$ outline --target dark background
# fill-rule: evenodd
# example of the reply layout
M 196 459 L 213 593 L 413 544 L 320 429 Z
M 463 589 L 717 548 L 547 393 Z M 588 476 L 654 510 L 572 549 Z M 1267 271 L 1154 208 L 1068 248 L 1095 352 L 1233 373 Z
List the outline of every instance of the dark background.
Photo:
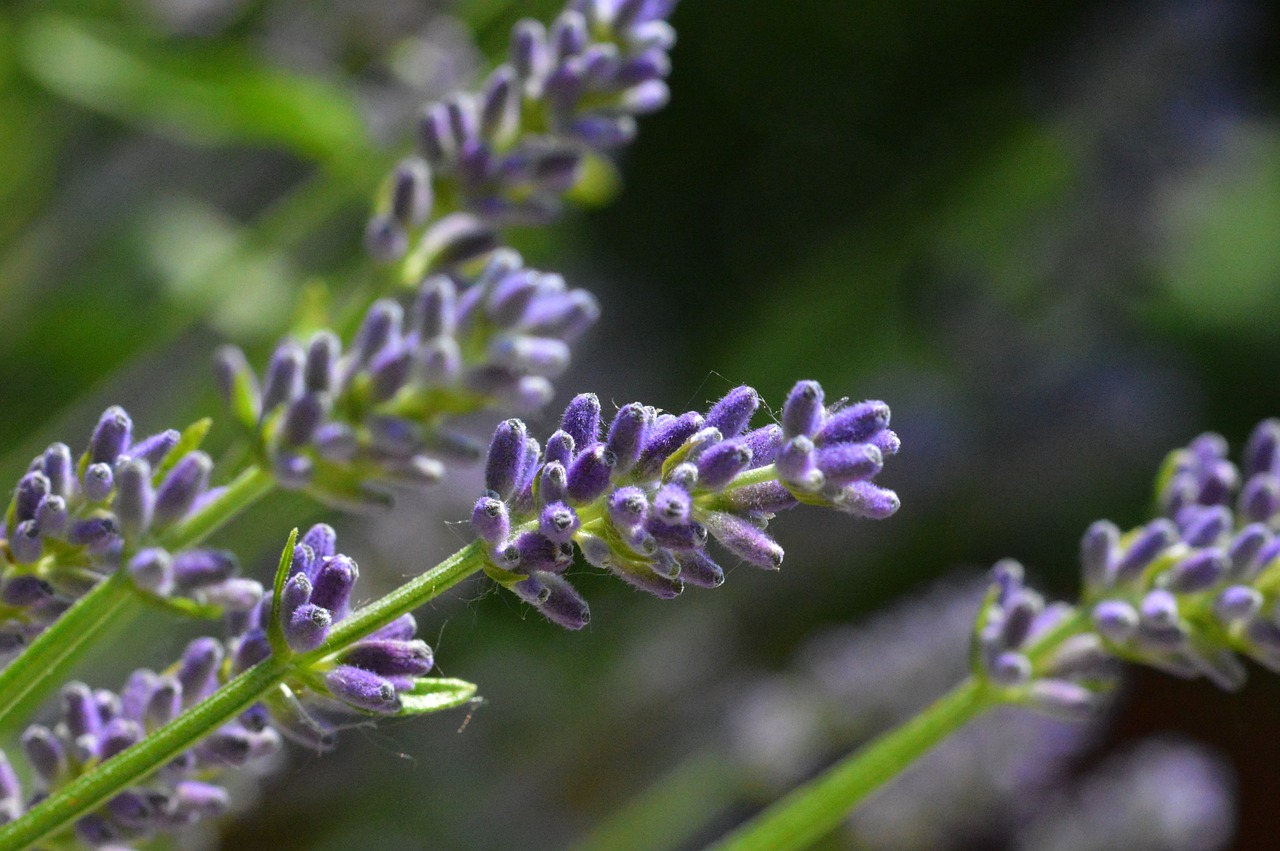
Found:
M 672 105 L 644 123 L 608 205 L 575 212 L 554 229 L 511 235 L 530 260 L 598 293 L 604 313 L 559 389 L 683 410 L 749 382 L 776 406 L 797 377 L 818 378 L 832 396 L 887 399 L 905 448 L 881 477 L 902 495 L 902 512 L 884 524 L 807 511 L 777 522 L 788 560 L 777 575 L 737 566 L 723 588 L 662 603 L 582 569 L 594 620 L 582 634 L 564 633 L 476 583 L 419 617 L 444 673 L 477 681 L 487 702 L 471 712 L 349 731 L 336 755 L 291 754 L 253 808 L 225 825 L 226 848 L 537 848 L 566 846 L 666 776 L 699 777 L 694 761 L 731 759 L 730 719 L 758 680 L 788 672 L 807 637 L 861 619 L 953 570 L 1016 556 L 1045 591 L 1071 599 L 1079 533 L 1099 516 L 1134 526 L 1150 513 L 1150 481 L 1165 452 L 1212 428 L 1238 445 L 1256 420 L 1280 413 L 1280 142 L 1274 13 L 1254 2 L 1086 3 L 688 0 L 677 10 Z M 208 386 L 208 356 L 221 339 L 244 344 L 259 363 L 305 287 L 318 281 L 342 294 L 368 274 L 358 240 L 380 173 L 405 146 L 413 107 L 495 62 L 517 16 L 551 16 L 555 3 L 470 0 L 453 5 L 395 0 L 69 0 L 9 3 L 0 16 L 0 469 L 14 481 L 32 453 L 55 438 L 77 443 L 105 404 L 120 402 L 151 430 L 219 412 Z M 1137 737 L 1174 729 L 1223 751 L 1238 775 L 1239 823 L 1231 848 L 1272 848 L 1280 773 L 1280 679 L 1258 669 L 1241 695 L 1138 671 L 1099 742 L 1071 764 L 1081 770 Z M 462 472 L 437 493 L 375 521 L 329 514 L 374 591 L 435 562 L 460 545 L 476 477 Z M 642 821 L 650 847 L 696 847 L 785 788 L 710 771 Z M 287 529 L 321 515 L 304 500 L 287 497 L 253 513 L 223 535 L 263 577 Z M 181 649 L 186 626 L 160 623 L 135 632 L 83 676 L 110 685 L 132 664 L 160 665 Z M 861 736 L 815 747 L 828 760 Z

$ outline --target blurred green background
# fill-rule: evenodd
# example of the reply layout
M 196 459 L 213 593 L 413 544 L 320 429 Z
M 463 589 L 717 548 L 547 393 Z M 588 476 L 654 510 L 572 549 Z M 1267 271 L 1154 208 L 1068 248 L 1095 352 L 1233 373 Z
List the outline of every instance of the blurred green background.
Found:
M 1098 516 L 1132 526 L 1148 514 L 1151 478 L 1165 451 L 1210 428 L 1238 444 L 1256 419 L 1280 413 L 1280 86 L 1274 11 L 1258 2 L 1082 3 L 686 0 L 677 11 L 672 105 L 643 124 L 610 204 L 575 212 L 554 229 L 511 234 L 528 259 L 598 293 L 604 313 L 559 389 L 683 409 L 749 382 L 776 404 L 797 377 L 819 378 L 831 394 L 888 399 L 905 448 L 882 477 L 903 496 L 903 511 L 882 525 L 813 513 L 778 521 L 788 561 L 778 575 L 737 566 L 724 588 L 662 603 L 584 570 L 579 584 L 594 608 L 590 629 L 569 635 L 476 583 L 419 617 L 445 674 L 477 681 L 487 702 L 471 713 L 349 731 L 336 755 L 291 753 L 258 802 L 224 825 L 225 848 L 558 848 L 580 839 L 628 805 L 652 805 L 602 838 L 606 847 L 697 847 L 782 790 L 734 769 L 730 718 L 758 677 L 785 669 L 808 635 L 860 619 L 952 570 L 1016 556 L 1055 595 L 1073 595 L 1078 534 Z M 148 431 L 218 412 L 207 375 L 213 346 L 232 339 L 260 360 L 310 287 L 350 293 L 370 274 L 359 244 L 369 201 L 384 171 L 406 147 L 416 106 L 479 75 L 501 57 L 510 23 L 526 14 L 549 19 L 558 4 L 504 0 L 51 0 L 8 3 L 0 13 L 0 459 L 9 482 L 49 440 L 80 440 L 105 404 L 122 403 Z M 1260 671 L 1237 697 L 1146 673 L 1135 676 L 1096 755 L 1154 730 L 1177 729 L 1225 751 L 1239 774 L 1238 848 L 1271 847 L 1280 781 L 1280 679 Z M 468 537 L 461 521 L 478 480 L 464 471 L 428 499 L 407 501 L 385 518 L 330 518 L 376 590 L 440 559 Z M 263 576 L 287 529 L 321 515 L 302 498 L 280 498 L 222 535 Z M 188 624 L 154 623 L 134 632 L 83 676 L 107 686 L 135 664 L 162 665 L 191 634 Z M 853 742 L 828 742 L 828 759 Z

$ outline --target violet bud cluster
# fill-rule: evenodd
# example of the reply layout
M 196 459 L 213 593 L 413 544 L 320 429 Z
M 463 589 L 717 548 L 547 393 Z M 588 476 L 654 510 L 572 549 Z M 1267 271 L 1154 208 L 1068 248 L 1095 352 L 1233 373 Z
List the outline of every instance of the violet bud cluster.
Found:
M 263 591 L 257 582 L 237 576 L 238 563 L 231 553 L 201 548 L 172 552 L 158 545 L 159 536 L 179 525 L 221 491 L 209 487 L 212 461 L 196 447 L 206 424 L 196 424 L 185 436 L 174 429 L 136 439 L 131 418 L 121 407 L 111 407 L 102 414 L 83 453 L 77 459 L 67 445 L 56 442 L 34 460 L 16 486 L 0 529 L 4 542 L 4 562 L 0 582 L 0 656 L 15 652 L 103 577 L 123 568 L 141 590 L 163 597 L 183 597 L 199 603 L 235 609 L 254 606 Z
M 578 630 L 590 620 L 587 604 L 564 576 L 578 550 L 588 563 L 606 570 L 640 590 L 665 598 L 677 596 L 686 585 L 711 588 L 723 583 L 724 571 L 707 550 L 712 539 L 730 556 L 765 569 L 779 568 L 784 552 L 766 529 L 774 514 L 803 502 L 826 504 L 852 514 L 877 519 L 889 516 L 898 506 L 896 495 L 871 483 L 887 455 L 897 451 L 899 441 L 888 429 L 888 409 L 881 402 L 826 408 L 815 382 L 800 382 L 788 401 L 783 423 L 749 429 L 760 399 L 752 387 L 736 387 L 705 414 L 693 411 L 677 415 L 635 403 L 620 408 L 606 428 L 598 399 L 592 393 L 576 396 L 565 410 L 560 427 L 543 445 L 529 435 L 524 423 L 514 418 L 498 425 L 488 451 L 485 494 L 475 503 L 471 526 L 489 547 L 489 575 L 560 626 Z M 797 445 L 809 447 L 815 475 L 797 479 L 780 454 Z
M 627 145 L 636 135 L 636 117 L 662 109 L 670 97 L 666 82 L 676 33 L 666 21 L 676 0 L 571 0 L 548 29 L 536 20 L 523 19 L 513 27 L 508 61 L 491 72 L 477 92 L 459 93 L 424 108 L 418 125 L 418 154 L 402 161 L 389 178 L 383 200 L 366 233 L 366 245 L 376 258 L 390 263 L 412 250 L 426 267 L 446 268 L 458 244 L 480 244 L 497 238 L 494 228 L 511 223 L 542 223 L 558 214 L 563 196 L 578 183 L 586 157 Z M 428 225 L 437 197 L 463 211 L 449 214 Z
M 408 613 L 358 641 L 340 648 L 307 665 L 290 687 L 299 700 L 271 703 L 269 712 L 285 733 L 313 747 L 327 743 L 340 720 L 360 714 L 389 715 L 402 711 L 402 694 L 412 691 L 435 664 L 430 646 L 415 637 L 416 621 Z M 336 551 L 336 534 L 330 526 L 317 523 L 296 542 L 276 613 L 289 650 L 298 655 L 322 648 L 332 628 L 350 613 L 359 569 L 354 560 Z M 237 674 L 272 655 L 269 636 L 273 600 L 267 595 L 251 612 L 231 618 L 230 671 Z
M 1116 667 L 1101 638 L 1090 632 L 1073 635 L 1056 646 L 1046 659 L 1035 659 L 1032 652 L 1039 640 L 1074 614 L 1073 608 L 1065 603 L 1046 604 L 1043 596 L 1026 586 L 1023 566 L 1010 558 L 995 564 L 988 593 L 977 620 L 972 643 L 971 667 L 992 686 L 1005 690 L 1009 698 L 1060 716 L 1087 718 L 1104 704 L 1105 693 L 1115 685 Z
M 212 638 L 195 638 L 179 660 L 162 672 L 143 669 L 132 672 L 118 692 L 73 682 L 63 688 L 56 722 L 29 725 L 21 735 L 21 747 L 32 777 L 26 794 L 16 782 L 4 783 L 5 770 L 0 770 L 0 795 L 4 800 L 4 815 L 11 819 L 86 772 L 128 748 L 213 692 L 226 676 L 224 645 Z M 158 835 L 179 831 L 203 819 L 219 816 L 229 808 L 229 795 L 218 779 L 225 770 L 263 761 L 280 748 L 281 735 L 248 712 L 242 719 L 224 725 L 141 784 L 119 791 L 98 810 L 80 818 L 74 825 L 75 836 L 84 846 L 126 845 L 131 847 Z M 0 769 L 12 769 L 0 752 Z
M 1243 654 L 1273 670 L 1280 670 L 1280 542 L 1275 534 L 1280 525 L 1280 421 L 1270 419 L 1257 426 L 1247 444 L 1239 468 L 1227 458 L 1227 442 L 1217 434 L 1205 434 L 1170 455 L 1156 489 L 1163 517 L 1124 534 L 1106 520 L 1094 524 L 1083 536 L 1081 557 L 1086 600 L 1094 628 L 1115 654 L 1185 677 L 1205 676 L 1224 689 L 1235 690 L 1244 684 L 1245 670 L 1235 653 Z
M 590 292 L 568 288 L 561 276 L 527 268 L 514 250 L 496 251 L 476 277 L 439 274 L 426 278 L 405 305 L 394 299 L 380 299 L 368 309 L 353 342 L 345 349 L 334 333 L 321 329 L 304 342 L 286 338 L 277 347 L 260 383 L 237 348 L 223 348 L 216 363 L 222 396 L 239 422 L 254 434 L 277 480 L 285 487 L 305 489 L 329 503 L 350 507 L 386 503 L 388 486 L 428 487 L 444 474 L 443 460 L 479 460 L 481 447 L 441 422 L 449 416 L 492 407 L 529 413 L 543 406 L 554 393 L 552 382 L 568 365 L 571 345 L 599 316 L 599 306 Z

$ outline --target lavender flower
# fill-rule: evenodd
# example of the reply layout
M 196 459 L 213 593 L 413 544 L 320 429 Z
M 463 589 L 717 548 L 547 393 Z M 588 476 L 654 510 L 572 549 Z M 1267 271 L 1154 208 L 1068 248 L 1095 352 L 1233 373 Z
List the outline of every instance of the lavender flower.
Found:
M 0 577 L 0 596 L 4 614 L 0 622 L 0 655 L 8 655 L 43 629 L 96 582 L 119 569 L 126 570 L 140 590 L 163 597 L 182 597 L 197 603 L 233 608 L 255 604 L 263 589 L 257 583 L 236 576 L 237 564 L 230 554 L 200 549 L 172 553 L 156 544 L 162 535 L 181 523 L 219 492 L 208 488 L 212 461 L 196 448 L 209 423 L 197 423 L 184 435 L 173 429 L 135 440 L 132 420 L 122 408 L 113 407 L 104 412 L 78 462 L 65 444 L 55 443 L 34 460 L 16 487 L 0 530 L 9 556 Z M 217 570 L 203 569 L 213 563 Z
M 779 568 L 784 552 L 766 531 L 767 522 L 778 512 L 804 502 L 824 504 L 855 515 L 878 519 L 891 515 L 898 505 L 896 494 L 870 483 L 886 455 L 897 451 L 898 439 L 888 429 L 888 408 L 878 401 L 827 409 L 815 382 L 800 382 L 789 396 L 787 411 L 803 405 L 810 409 L 793 435 L 773 424 L 748 432 L 748 423 L 760 403 L 754 389 L 736 388 L 704 415 L 692 411 L 678 416 L 636 404 L 622 407 L 604 431 L 598 399 L 590 393 L 570 402 L 558 431 L 549 438 L 545 452 L 519 419 L 499 424 L 490 447 L 486 472 L 487 493 L 474 505 L 472 528 L 490 545 L 489 575 L 562 627 L 578 630 L 590 620 L 587 605 L 562 575 L 573 562 L 575 544 L 587 562 L 609 571 L 639 589 L 666 599 L 680 594 L 686 584 L 712 588 L 723 582 L 723 570 L 706 552 L 711 538 L 731 555 L 765 569 Z M 800 476 L 782 462 L 782 453 L 800 445 L 813 455 L 812 469 Z
M 552 380 L 567 366 L 571 343 L 596 320 L 599 310 L 594 298 L 584 290 L 569 290 L 560 276 L 528 269 L 513 250 L 495 252 L 479 276 L 435 275 L 422 282 L 406 309 L 393 299 L 378 300 L 368 310 L 352 345 L 345 351 L 335 335 L 322 329 L 304 343 L 287 338 L 278 345 L 260 385 L 239 349 L 223 348 L 217 366 L 224 399 L 240 423 L 254 434 L 278 481 L 286 487 L 305 489 L 328 503 L 356 507 L 387 502 L 386 486 L 425 487 L 441 479 L 444 469 L 440 459 L 476 460 L 481 448 L 443 424 L 444 417 L 491 407 L 527 412 L 543 406 L 553 394 Z
M 229 801 L 224 775 L 228 770 L 263 763 L 280 749 L 282 739 L 291 738 L 311 748 L 329 747 L 340 725 L 363 715 L 414 714 L 456 704 L 456 699 L 426 707 L 414 699 L 434 692 L 435 684 L 455 685 L 459 682 L 425 679 L 434 664 L 431 648 L 415 637 L 416 623 L 406 614 L 363 639 L 306 662 L 299 660 L 287 680 L 268 696 L 182 754 L 144 784 L 118 791 L 101 810 L 82 817 L 75 826 L 78 840 L 95 848 L 110 843 L 139 843 L 157 835 L 177 831 L 226 811 Z M 272 655 L 266 629 L 274 601 L 260 592 L 248 609 L 228 616 L 232 636 L 225 644 L 207 636 L 191 641 L 180 659 L 161 672 L 144 669 L 133 671 L 117 693 L 74 682 L 63 688 L 59 721 L 51 725 L 31 724 L 21 736 L 34 787 L 25 799 L 3 752 L 0 757 L 0 822 L 11 820 L 54 791 L 136 743 L 204 699 L 232 677 Z M 322 645 L 330 627 L 347 614 L 358 571 L 354 561 L 335 551 L 336 535 L 323 524 L 311 528 L 295 546 L 277 610 L 291 652 L 308 652 Z
M 536 20 L 521 20 L 513 29 L 508 62 L 493 70 L 477 92 L 457 94 L 423 109 L 418 128 L 419 155 L 403 159 L 388 179 L 381 203 L 366 232 L 366 245 L 377 259 L 391 263 L 412 250 L 419 268 L 444 268 L 482 253 L 497 245 L 494 228 L 511 223 L 542 223 L 557 215 L 563 196 L 579 182 L 586 159 L 629 143 L 636 135 L 636 117 L 662 109 L 670 96 L 665 80 L 671 68 L 668 53 L 675 41 L 675 32 L 665 20 L 676 0 L 572 0 L 548 29 Z M 466 211 L 448 214 L 427 225 L 437 196 Z

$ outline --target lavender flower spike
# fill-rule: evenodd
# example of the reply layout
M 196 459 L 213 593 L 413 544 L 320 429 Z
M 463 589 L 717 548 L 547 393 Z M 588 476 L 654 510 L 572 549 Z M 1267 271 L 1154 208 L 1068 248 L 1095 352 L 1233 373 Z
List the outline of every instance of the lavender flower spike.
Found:
M 716 587 L 725 575 L 706 550 L 712 539 L 732 556 L 770 570 L 781 566 L 784 551 L 765 529 L 775 513 L 805 501 L 875 518 L 891 515 L 898 497 L 870 482 L 882 467 L 884 447 L 898 443 L 887 436 L 888 409 L 879 402 L 842 410 L 823 409 L 821 387 L 803 381 L 791 395 L 810 408 L 808 413 L 787 418 L 809 432 L 788 439 L 775 425 L 747 432 L 750 418 L 759 406 L 758 394 L 747 386 L 733 390 L 706 413 L 661 414 L 638 403 L 621 407 L 606 430 L 601 427 L 597 397 L 586 393 L 573 399 L 546 451 L 530 459 L 524 424 L 512 419 L 499 425 L 491 443 L 486 495 L 477 502 L 471 523 L 490 551 L 489 575 L 558 625 L 577 630 L 589 621 L 587 605 L 562 575 L 571 561 L 575 544 L 587 562 L 606 570 L 636 588 L 666 599 L 678 595 L 686 585 Z M 798 481 L 787 474 L 779 452 L 780 445 L 821 440 L 831 481 Z
M 9 556 L 0 572 L 0 586 L 6 593 L 7 610 L 0 622 L 0 634 L 18 636 L 18 640 L 0 648 L 0 655 L 7 655 L 40 632 L 98 579 L 118 570 L 127 553 L 125 569 L 141 590 L 162 597 L 178 593 L 199 604 L 231 607 L 248 591 L 252 597 L 261 590 L 254 583 L 234 577 L 234 566 L 213 580 L 195 585 L 174 584 L 173 562 L 199 560 L 210 554 L 198 549 L 174 554 L 155 546 L 157 537 L 189 517 L 208 490 L 212 461 L 196 447 L 205 425 L 193 426 L 186 439 L 172 429 L 134 440 L 134 422 L 125 410 L 114 406 L 102 414 L 78 463 L 67 445 L 57 442 L 36 458 L 15 488 L 5 517 L 3 545 Z

